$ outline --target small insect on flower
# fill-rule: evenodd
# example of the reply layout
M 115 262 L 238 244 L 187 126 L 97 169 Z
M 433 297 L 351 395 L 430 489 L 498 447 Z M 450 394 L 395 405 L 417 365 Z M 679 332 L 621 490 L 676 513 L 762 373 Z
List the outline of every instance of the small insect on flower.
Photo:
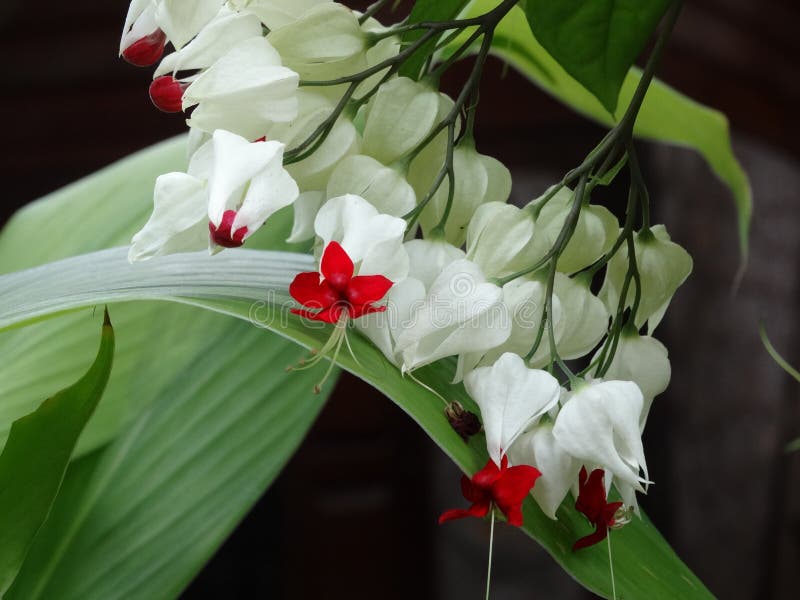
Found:
M 320 387 L 330 373 L 343 341 L 347 341 L 346 329 L 350 321 L 372 313 L 386 311 L 386 305 L 376 305 L 386 294 L 394 283 L 383 275 L 354 276 L 354 264 L 350 257 L 338 242 L 332 240 L 324 250 L 320 265 L 320 272 L 315 271 L 299 273 L 288 288 L 291 296 L 305 308 L 299 309 L 291 309 L 292 313 L 310 320 L 334 324 L 335 330 L 327 342 L 313 357 L 309 362 L 302 364 L 301 369 L 312 367 L 333 350 L 330 367 L 315 391 L 319 392 Z
M 607 502 L 604 480 L 604 470 L 595 468 L 588 477 L 585 467 L 582 467 L 579 476 L 579 494 L 575 506 L 578 511 L 584 514 L 595 527 L 595 532 L 576 541 L 573 547 L 573 552 L 598 543 L 607 537 L 609 528 L 617 528 L 625 524 L 630 519 L 622 509 L 624 502 Z
M 461 484 L 463 497 L 472 503 L 468 509 L 456 509 L 448 510 L 439 517 L 439 524 L 455 519 L 467 517 L 485 517 L 494 505 L 504 514 L 509 524 L 519 527 L 523 525 L 523 517 L 521 507 L 523 501 L 528 495 L 541 475 L 540 471 L 534 467 L 526 465 L 508 467 L 508 458 L 503 454 L 499 468 L 491 458 L 485 466 L 470 479 L 462 475 Z

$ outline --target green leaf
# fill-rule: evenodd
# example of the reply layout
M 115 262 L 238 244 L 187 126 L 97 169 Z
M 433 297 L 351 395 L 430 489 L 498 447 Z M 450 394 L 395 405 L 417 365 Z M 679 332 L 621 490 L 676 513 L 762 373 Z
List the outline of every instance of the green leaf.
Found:
M 446 21 L 454 19 L 464 8 L 470 0 L 416 0 L 407 22 L 409 24 L 434 21 Z M 433 51 L 441 35 L 434 37 L 414 53 L 400 68 L 399 75 L 417 79 L 428 57 Z M 424 34 L 424 30 L 415 30 L 404 33 L 401 42 L 406 46 L 416 41 Z
M 149 409 L 106 449 L 81 459 L 72 468 L 50 519 L 43 529 L 7 599 L 151 600 L 176 598 L 269 485 L 295 451 L 329 394 L 333 379 L 318 396 L 311 391 L 319 373 L 306 371 L 288 376 L 283 369 L 302 354 L 299 348 L 245 322 L 230 322 L 226 336 L 196 349 L 196 362 L 180 372 L 175 372 Z M 269 544 L 268 532 L 264 532 L 264 544 Z
M 712 170 L 730 189 L 733 194 L 738 215 L 740 247 L 743 260 L 747 259 L 750 221 L 752 213 L 752 194 L 748 179 L 732 150 L 728 121 L 724 114 L 692 100 L 658 80 L 654 80 L 647 93 L 633 131 L 638 137 L 694 149 L 701 154 Z M 532 33 L 522 9 L 516 6 L 501 22 L 496 31 L 492 53 L 509 63 L 545 91 L 580 113 L 605 125 L 613 125 L 624 112 L 640 79 L 641 71 L 632 67 L 625 77 L 620 94 L 619 107 L 612 117 L 593 94 L 589 92 L 560 65 L 542 46 Z M 473 0 L 462 16 L 469 17 L 485 13 L 497 4 L 497 0 Z M 449 45 L 450 52 L 466 39 L 467 32 Z M 553 1 L 552 6 L 561 4 Z
M 352 336 L 351 342 L 357 361 L 342 351 L 338 364 L 371 384 L 390 398 L 409 414 L 444 451 L 468 474 L 476 471 L 488 460 L 483 443 L 465 444 L 449 425 L 443 413 L 443 404 L 438 396 L 401 374 L 370 342 L 358 336 Z M 619 597 L 636 598 L 711 598 L 702 584 L 678 558 L 645 516 L 613 534 L 616 582 Z M 525 505 L 526 524 L 524 530 L 542 544 L 564 568 L 589 589 L 608 598 L 611 594 L 605 547 L 596 547 L 577 553 L 571 552 L 572 542 L 586 533 L 586 525 L 582 517 L 567 503 L 560 508 L 558 522 L 545 517 L 530 498 Z M 91 269 L 95 276 L 87 294 L 93 295 L 93 299 L 83 298 L 83 302 L 105 301 L 115 297 L 119 288 L 126 288 L 131 295 L 142 289 L 151 297 L 160 292 L 158 271 L 123 271 L 123 255 L 117 254 L 117 264 L 107 252 L 45 266 L 36 273 L 41 281 L 52 282 L 52 291 L 40 290 L 42 296 L 58 296 L 47 308 L 54 313 L 75 306 L 75 291 L 65 296 L 55 293 L 61 286 L 59 278 L 69 279 L 72 273 Z M 251 321 L 255 318 L 259 324 L 308 348 L 319 348 L 330 334 L 330 328 L 313 328 L 287 311 L 287 306 L 280 303 L 262 303 L 254 313 L 252 298 L 249 294 L 238 299 L 231 296 L 198 298 L 191 301 L 213 310 Z M 478 409 L 461 386 L 452 386 L 453 364 L 444 362 L 421 369 L 414 374 L 433 390 L 449 400 L 457 400 L 472 410 Z M 264 252 L 229 251 L 242 263 L 239 268 L 245 282 L 249 272 L 257 272 L 262 268 L 280 269 L 286 255 Z M 182 258 L 181 277 L 186 279 L 187 290 L 194 290 L 195 278 L 209 277 L 209 259 L 199 254 Z M 16 303 L 13 307 L 14 319 L 21 321 L 38 311 L 41 298 L 30 293 L 29 305 Z M 0 277 L 0 289 L 16 286 L 28 273 Z M 0 298 L 0 321 L 8 323 L 9 305 Z M 164 299 L 172 300 L 178 295 L 174 289 L 164 292 Z M 218 277 L 225 278 L 226 265 L 219 265 Z M 113 287 L 103 288 L 102 282 L 114 277 Z
M 114 350 L 114 333 L 106 311 L 102 330 L 100 347 L 92 366 L 77 382 L 44 401 L 35 411 L 14 422 L 0 458 L 0 598 L 4 594 L 16 577 L 34 538 L 48 515 L 59 490 L 71 456 L 80 434 L 101 398 L 110 374 Z
M 762 343 L 769 354 L 778 365 L 788 374 L 797 381 L 800 382 L 800 372 L 789 364 L 783 357 L 774 347 L 768 337 L 763 323 L 761 323 L 759 327 L 759 333 Z
M 184 305 L 144 301 L 114 304 L 117 343 L 114 368 L 104 398 L 80 440 L 79 447 L 50 516 L 39 533 L 9 597 L 31 598 L 33 592 L 66 599 L 85 581 L 93 581 L 92 593 L 82 597 L 173 598 L 194 576 L 286 463 L 318 412 L 331 386 L 317 396 L 311 393 L 319 373 L 300 373 L 288 378 L 282 369 L 302 354 L 294 344 L 240 320 Z M 185 168 L 185 140 L 180 138 L 152 147 L 21 210 L 0 234 L 0 270 L 12 271 L 79 254 L 127 243 L 151 211 L 153 181 L 162 172 Z M 0 437 L 15 418 L 33 410 L 40 399 L 79 377 L 96 348 L 91 322 L 94 310 L 87 309 L 0 334 Z M 293 215 L 284 210 L 252 238 L 253 245 L 281 249 Z M 206 291 L 215 287 L 212 282 L 204 281 Z
M 616 110 L 620 91 L 626 75 L 655 29 L 671 0 L 561 0 L 557 2 L 550 0 L 526 0 L 525 12 L 532 31 L 541 44 L 562 67 L 596 97 L 611 114 Z

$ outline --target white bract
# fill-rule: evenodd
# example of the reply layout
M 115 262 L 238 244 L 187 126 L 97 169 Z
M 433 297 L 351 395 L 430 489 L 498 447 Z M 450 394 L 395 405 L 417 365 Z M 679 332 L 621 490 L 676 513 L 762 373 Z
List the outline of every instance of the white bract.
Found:
M 640 425 L 643 428 L 654 398 L 668 387 L 671 375 L 671 368 L 666 347 L 658 340 L 649 336 L 641 336 L 634 330 L 624 329 L 620 338 L 616 351 L 609 367 L 604 374 L 604 378 L 615 380 L 629 380 L 637 384 L 643 394 L 644 402 Z
M 478 266 L 463 259 L 448 263 L 431 284 L 419 310 L 415 312 L 413 322 L 400 333 L 397 340 L 397 348 L 402 354 L 404 373 L 442 358 L 468 352 L 483 352 L 501 344 L 507 339 L 511 329 L 508 311 L 502 300 L 502 290 L 497 286 L 488 282 Z
M 589 204 L 582 207 L 573 235 L 558 260 L 558 271 L 569 274 L 574 273 L 590 265 L 610 250 L 613 245 L 619 230 L 619 225 L 615 216 L 605 207 Z M 569 188 L 563 187 L 541 209 L 536 219 L 536 234 L 531 250 L 524 257 L 525 266 L 534 264 L 552 248 L 562 229 L 573 204 L 574 194 Z M 531 202 L 527 209 L 531 210 L 543 201 L 543 197 Z
M 271 31 L 267 38 L 278 51 L 286 64 L 295 71 L 305 80 L 329 80 L 359 72 L 366 67 L 366 37 L 359 24 L 357 16 L 348 8 L 340 4 L 331 2 L 318 4 L 305 11 L 299 19 Z
M 412 210 L 416 204 L 416 197 L 413 189 L 407 182 L 401 173 L 390 167 L 385 166 L 373 158 L 365 155 L 352 155 L 341 161 L 331 175 L 327 184 L 327 197 L 334 197 L 349 193 L 356 194 L 366 199 L 381 212 L 400 217 Z
M 154 78 L 169 73 L 173 74 L 183 70 L 200 70 L 209 68 L 218 60 L 224 56 L 231 48 L 243 40 L 262 36 L 262 29 L 258 18 L 253 15 L 236 13 L 224 7 L 215 18 L 189 43 L 179 50 L 168 55 L 163 59 L 154 73 Z M 192 77 L 183 81 L 190 81 Z
M 320 191 L 302 192 L 298 197 L 294 204 L 294 218 L 292 231 L 286 241 L 290 243 L 298 243 L 313 239 L 315 237 L 314 224 L 317 214 L 325 199 L 324 193 Z
M 560 395 L 560 387 L 558 381 L 550 374 L 545 371 L 528 368 L 521 357 L 512 353 L 504 353 L 492 366 L 475 369 L 465 377 L 464 384 L 467 391 L 480 408 L 485 433 L 488 452 L 493 461 L 499 466 L 504 455 L 520 434 L 557 403 Z
M 554 438 L 565 451 L 586 465 L 603 468 L 610 474 L 626 505 L 637 507 L 635 492 L 645 492 L 644 485 L 650 483 L 641 439 L 640 422 L 644 406 L 643 396 L 636 384 L 629 381 L 593 381 L 579 386 L 568 396 L 556 418 L 553 433 Z M 612 478 L 606 480 L 607 485 L 611 485 Z
M 339 242 L 355 265 L 355 274 L 360 275 L 382 274 L 395 283 L 407 277 L 409 267 L 409 259 L 403 247 L 403 240 L 406 224 L 404 220 L 388 215 L 379 213 L 375 207 L 359 196 L 349 194 L 344 196 L 330 199 L 321 208 L 316 217 L 314 227 L 323 249 L 333 240 Z
M 398 77 L 384 84 L 370 101 L 365 110 L 365 123 L 363 137 L 363 152 L 385 165 L 390 165 L 405 156 L 419 145 L 429 134 L 436 123 L 440 105 L 439 93 L 430 87 L 405 77 Z
M 271 125 L 276 122 L 288 122 L 296 118 L 298 110 L 297 89 L 299 79 L 298 74 L 282 65 L 280 56 L 264 37 L 253 37 L 241 41 L 193 81 L 183 94 L 183 110 L 196 106 L 187 122 L 190 126 L 209 132 L 223 128 L 251 140 L 258 139 L 265 135 Z
M 237 10 L 251 13 L 258 17 L 263 24 L 271 30 L 290 24 L 302 17 L 309 10 L 321 4 L 331 3 L 333 0 L 228 0 L 229 4 Z
M 511 274 L 517 269 L 510 269 L 509 265 L 533 243 L 534 233 L 534 222 L 529 212 L 501 202 L 489 202 L 478 207 L 469 224 L 466 237 L 467 257 L 480 266 L 487 276 L 498 277 Z
M 356 130 L 351 120 L 343 116 L 338 119 L 325 139 L 314 152 L 302 160 L 288 166 L 288 170 L 296 180 L 302 191 L 324 190 L 332 172 L 343 159 L 359 151 L 360 141 Z M 265 132 L 268 139 L 278 139 L 285 143 L 290 150 L 297 148 L 304 143 L 334 110 L 334 104 L 327 96 L 306 88 L 297 91 L 298 111 L 296 118 L 290 122 L 275 124 Z M 359 193 L 355 190 L 349 190 L 336 195 L 347 193 Z
M 541 422 L 519 437 L 508 452 L 513 465 L 525 464 L 537 467 L 542 473 L 531 493 L 544 513 L 552 519 L 556 519 L 556 511 L 578 479 L 581 463 L 562 448 L 555 438 L 553 431 L 553 422 Z
M 453 165 L 455 176 L 455 184 L 452 204 L 444 230 L 445 239 L 456 246 L 460 246 L 465 242 L 468 225 L 478 207 L 485 203 L 492 202 L 505 203 L 510 195 L 511 187 L 511 177 L 508 169 L 495 159 L 478 153 L 470 142 L 464 141 L 454 150 Z M 432 187 L 444 163 L 444 155 L 432 160 L 428 153 L 422 153 L 412 162 L 409 173 L 409 180 L 415 190 L 420 201 Z M 446 209 L 450 185 L 446 177 L 421 214 L 419 222 L 426 237 L 439 224 Z
M 428 240 L 417 239 L 408 241 L 404 245 L 410 261 L 410 274 L 424 284 L 428 290 L 436 279 L 447 266 L 454 262 L 466 258 L 463 251 L 443 240 Z
M 199 33 L 203 27 L 211 21 L 219 11 L 226 0 L 158 0 L 156 3 L 155 19 L 174 46 L 179 49 Z
M 229 132 L 218 130 L 210 141 L 198 150 L 193 157 L 187 173 L 169 173 L 158 177 L 155 188 L 153 213 L 144 228 L 133 237 L 128 259 L 135 261 L 169 253 L 195 251 L 207 247 L 213 252 L 220 249 L 220 245 L 238 246 L 279 209 L 292 203 L 298 197 L 298 189 L 291 177 L 282 167 L 283 145 L 278 142 L 252 143 Z
M 664 225 L 655 225 L 648 231 L 642 231 L 635 236 L 634 245 L 641 284 L 641 299 L 636 315 L 636 326 L 640 327 L 648 321 L 648 331 L 652 333 L 661 320 L 677 288 L 687 279 L 693 268 L 692 258 L 685 249 L 671 241 Z M 611 311 L 616 311 L 628 266 L 628 257 L 627 246 L 623 245 L 608 264 L 606 276 L 600 295 Z M 632 283 L 626 297 L 626 307 L 630 307 L 634 299 L 634 288 Z

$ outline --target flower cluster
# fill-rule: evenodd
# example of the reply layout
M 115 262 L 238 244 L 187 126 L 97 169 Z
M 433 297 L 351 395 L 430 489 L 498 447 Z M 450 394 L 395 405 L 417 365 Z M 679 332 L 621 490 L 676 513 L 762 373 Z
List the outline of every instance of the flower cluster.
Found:
M 562 183 L 521 208 L 508 203 L 512 182 L 508 168 L 475 148 L 469 92 L 454 100 L 435 89 L 436 77 L 414 79 L 396 74 L 407 51 L 394 34 L 373 18 L 327 0 L 133 0 L 119 51 L 133 65 L 157 65 L 150 91 L 154 104 L 163 111 L 185 113 L 190 130 L 188 171 L 161 175 L 155 185 L 153 214 L 131 243 L 131 261 L 169 253 L 242 246 L 274 213 L 292 204 L 295 218 L 288 242 L 313 244 L 320 268 L 297 276 L 290 289 L 300 318 L 334 324 L 335 333 L 320 355 L 340 346 L 350 325 L 367 338 L 405 375 L 448 357 L 458 359 L 453 384 L 462 384 L 480 412 L 490 463 L 462 485 L 472 509 L 443 514 L 442 520 L 468 515 L 483 516 L 496 506 L 514 526 L 522 523 L 521 503 L 529 493 L 551 519 L 572 491 L 580 509 L 598 529 L 581 547 L 603 538 L 608 527 L 622 522 L 617 511 L 638 511 L 636 495 L 650 484 L 641 438 L 652 401 L 670 382 L 670 365 L 665 347 L 652 335 L 676 290 L 691 272 L 692 260 L 661 226 L 623 227 L 610 211 L 589 201 L 585 178 L 574 191 Z M 612 484 L 622 501 L 606 502 Z

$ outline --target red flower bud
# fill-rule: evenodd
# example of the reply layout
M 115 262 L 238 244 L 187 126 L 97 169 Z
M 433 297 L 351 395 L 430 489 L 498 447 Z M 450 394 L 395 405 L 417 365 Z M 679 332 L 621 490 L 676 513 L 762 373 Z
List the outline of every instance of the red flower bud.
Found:
M 236 217 L 236 212 L 232 210 L 228 210 L 223 213 L 223 217 L 218 227 L 209 221 L 209 228 L 210 236 L 213 242 L 218 245 L 227 248 L 241 247 L 244 242 L 244 238 L 248 231 L 247 227 L 241 227 L 232 232 L 233 223 Z
M 122 51 L 122 57 L 129 63 L 135 66 L 143 67 L 147 67 L 152 65 L 159 61 L 162 56 L 167 39 L 165 33 L 160 29 L 156 29 L 154 32 L 136 41 Z
M 182 100 L 183 94 L 187 86 L 170 75 L 166 75 L 154 79 L 150 86 L 149 91 L 150 97 L 153 103 L 159 110 L 169 113 L 182 112 Z

